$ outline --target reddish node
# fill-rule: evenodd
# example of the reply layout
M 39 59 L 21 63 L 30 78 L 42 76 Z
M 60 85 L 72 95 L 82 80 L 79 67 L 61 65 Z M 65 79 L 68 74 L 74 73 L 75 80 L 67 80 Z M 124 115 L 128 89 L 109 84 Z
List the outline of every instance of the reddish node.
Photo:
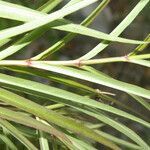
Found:
M 81 61 L 82 60 L 77 60 L 75 64 L 75 66 L 80 67 L 82 66 Z
M 31 66 L 32 64 L 32 60 L 30 59 L 28 59 L 26 60 L 27 66 Z
M 125 61 L 129 61 L 129 59 L 128 55 L 126 55 L 123 57 L 127 60 Z

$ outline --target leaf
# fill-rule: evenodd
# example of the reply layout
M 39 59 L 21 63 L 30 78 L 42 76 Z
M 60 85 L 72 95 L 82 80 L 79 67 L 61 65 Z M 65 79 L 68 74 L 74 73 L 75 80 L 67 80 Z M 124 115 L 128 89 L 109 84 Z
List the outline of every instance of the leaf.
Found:
M 112 36 L 119 36 L 132 22 L 144 8 L 149 2 L 149 0 L 140 0 L 137 4 L 132 10 L 119 25 L 109 34 Z M 87 60 L 93 58 L 95 56 L 107 47 L 110 43 L 111 42 L 103 41 L 94 48 L 86 54 L 83 56 L 79 58 L 82 60 Z
M 58 76 L 49 72 L 46 72 L 44 71 L 31 68 L 27 68 L 16 66 L 18 67 L 5 67 L 6 69 L 20 73 L 22 73 L 37 76 L 44 78 L 49 79 L 55 82 L 61 83 L 74 88 L 79 88 L 77 89 L 83 90 L 88 93 L 95 94 L 104 100 L 110 102 L 117 104 L 118 106 L 123 108 L 127 110 L 136 114 L 142 118 L 146 120 L 148 118 L 146 118 L 140 113 L 139 113 L 128 106 L 127 106 L 114 98 L 107 95 L 111 95 L 110 94 L 109 92 L 105 92 L 101 91 L 98 89 L 94 89 L 86 85 L 82 84 L 79 83 L 79 82 L 71 80 L 61 76 Z M 92 73 L 96 73 L 98 75 L 99 73 L 105 75 L 105 74 L 91 67 L 87 66 L 83 66 L 82 68 L 92 72 Z M 109 77 L 108 74 L 107 76 Z M 62 105 L 61 103 L 60 106 Z
M 67 31 L 75 33 L 82 34 L 87 36 L 91 36 L 95 38 L 108 40 L 110 41 L 114 41 L 126 43 L 135 44 L 142 44 L 146 42 L 140 41 L 130 40 L 117 37 L 113 36 L 111 36 L 102 32 L 87 28 L 80 25 L 76 25 L 65 21 L 59 21 L 58 23 L 60 24 L 62 22 L 64 24 L 65 22 L 65 25 L 57 26 L 57 24 L 52 28 L 61 30 L 66 31 Z M 56 19 L 50 17 L 50 21 L 47 20 L 47 21 L 48 22 L 40 25 L 41 22 L 38 24 L 39 23 L 36 23 L 38 20 L 33 21 L 33 25 L 27 25 L 30 23 L 23 24 L 25 25 L 20 25 L 20 26 L 7 29 L 0 31 L 0 41 L 2 38 L 2 40 L 6 38 L 10 38 L 10 37 L 23 33 L 27 32 L 25 30 L 29 31 L 35 28 L 39 27 L 48 23 Z M 42 21 L 43 18 L 45 18 L 44 20 L 46 20 L 47 17 L 49 16 L 45 17 L 45 14 L 43 17 L 39 19 L 40 20 Z M 28 28 L 32 27 L 34 28 L 30 29 Z M 62 8 L 60 11 L 63 10 Z M 58 16 L 57 20 L 59 18 Z M 33 27 L 34 25 L 36 27 Z M 17 32 L 14 31 L 16 30 Z M 56 13 L 57 15 L 57 12 Z M 53 17 L 53 14 L 52 15 Z M 59 17 L 59 14 L 58 15 Z M 34 23 L 35 21 L 35 24 Z
M 104 138 L 89 128 L 80 123 L 77 122 L 73 120 L 63 116 L 51 110 L 49 110 L 38 104 L 24 98 L 20 96 L 8 91 L 1 88 L 0 89 L 0 94 L 1 92 L 0 99 L 3 101 L 7 103 L 20 109 L 30 113 L 40 118 L 63 128 L 67 129 L 71 131 L 89 138 L 93 140 L 103 144 L 106 146 L 116 150 L 118 149 L 119 150 L 119 148 L 113 143 Z
M 48 57 L 48 56 L 62 48 L 65 44 L 72 40 L 72 39 L 77 35 L 73 33 L 70 33 L 68 34 L 63 38 L 59 41 L 54 44 L 46 50 L 43 52 L 32 58 L 34 60 L 44 59 L 44 58 Z M 81 25 L 86 26 L 87 26 L 92 23 L 99 13 L 102 12 L 102 11 L 107 5 L 110 1 L 111 0 L 103 0 L 97 7 L 96 9 L 92 11 L 90 15 L 88 15 L 86 19 L 81 22 Z
M 34 19 L 38 19 L 42 17 L 43 17 L 44 13 L 40 12 L 36 13 L 38 12 L 35 10 L 30 9 L 26 7 L 23 7 L 23 6 L 11 3 L 2 1 L 0 1 L 0 17 L 5 18 L 16 20 L 21 21 L 31 21 L 33 18 L 34 15 Z M 19 13 L 19 18 L 18 16 Z
M 15 137 L 28 148 L 32 150 L 37 150 L 37 149 L 26 137 L 22 135 L 22 133 L 18 130 L 11 124 L 7 121 L 2 119 L 0 119 L 0 125 L 7 129 L 11 134 Z
M 57 102 L 61 102 L 73 107 L 74 103 L 91 107 L 92 108 L 97 108 L 101 110 L 105 110 L 105 111 L 113 113 L 135 121 L 140 123 L 148 127 L 150 127 L 150 124 L 147 122 L 139 118 L 125 112 L 108 105 L 95 101 L 86 97 L 81 96 L 74 93 L 69 92 L 58 88 L 56 88 L 39 83 L 28 80 L 23 79 L 14 77 L 8 75 L 0 74 L 0 80 L 1 86 L 3 86 L 11 88 L 34 95 L 46 98 L 47 99 L 49 98 L 54 101 L 54 100 Z M 57 97 L 57 99 L 54 98 Z M 71 101 L 71 105 L 70 103 Z
M 39 61 L 33 63 L 30 66 L 41 69 L 58 73 L 77 78 L 88 81 L 98 84 L 113 88 L 118 90 L 133 94 L 144 97 L 150 99 L 150 91 L 140 87 L 131 84 L 116 80 L 112 78 L 108 77 L 103 74 L 96 75 L 89 72 L 73 68 L 69 67 L 59 66 L 55 66 L 49 65 L 43 62 L 37 62 Z
M 7 39 L 0 41 L 0 47 L 4 45 L 10 41 L 10 39 Z
M 16 42 L 14 43 L 16 44 L 12 45 L 9 47 L 0 52 L 0 57 L 1 55 L 0 59 L 2 59 L 11 55 L 17 51 L 18 50 L 22 48 L 27 45 L 33 41 L 33 36 L 34 38 L 35 39 L 41 35 L 45 30 L 45 26 L 44 28 L 41 28 L 37 29 L 34 31 L 28 34 Z M 18 12 L 15 17 L 21 19 L 19 18 L 24 19 L 20 21 L 24 21 L 26 20 L 27 22 L 27 18 L 25 18 L 23 17 L 27 17 L 29 16 L 25 14 L 29 14 L 30 14 L 30 18 L 28 18 L 29 19 L 33 19 L 31 20 L 35 19 L 35 15 L 39 18 L 40 18 L 42 14 L 43 15 L 45 16 L 47 12 L 51 11 L 56 5 L 60 3 L 61 0 L 52 0 L 54 1 L 49 0 L 49 1 L 39 8 L 37 9 L 41 11 L 41 12 L 33 10 L 22 6 L 20 7 L 14 8 L 16 9 L 16 12 L 22 11 L 22 8 L 26 10 L 24 11 L 28 11 L 21 17 L 18 17 Z M 8 5 L 5 5 L 5 7 L 8 7 L 7 12 L 7 18 L 8 16 L 10 20 L 11 19 L 13 18 L 12 14 L 15 15 L 14 13 L 10 11 L 12 9 L 8 9 L 11 7 L 12 7 L 10 3 L 6 2 L 3 3 Z M 12 39 L 5 39 L 5 40 L 0 42 L 0 46 L 1 46 L 5 44 L 11 40 Z M 14 3 L 13 5 L 13 9 L 15 5 L 16 6 Z M 44 13 L 40 13 L 42 12 L 46 12 Z M 32 12 L 33 12 L 35 13 L 32 14 Z M 27 12 L 29 11 L 29 13 Z M 31 10 L 31 12 L 30 11 Z
M 16 27 L 14 27 L 0 31 L 0 41 L 17 35 L 27 32 L 42 26 L 47 24 L 51 22 L 60 18 L 65 17 L 65 16 L 77 11 L 77 10 L 81 10 L 80 9 L 85 7 L 97 1 L 98 0 L 94 0 L 86 1 L 88 0 L 84 0 L 80 2 L 76 4 L 75 4 L 63 9 L 61 9 L 44 17 L 32 21 Z
M 143 44 L 138 46 L 133 50 L 134 51 L 130 53 L 129 56 L 133 56 L 140 52 L 141 52 L 149 45 L 147 44 Z M 150 41 L 150 34 L 148 34 L 144 41 Z
M 145 66 L 150 68 L 150 61 L 148 60 L 132 60 L 128 62 L 134 63 L 140 65 Z
M 109 139 L 116 143 L 120 145 L 122 145 L 131 149 L 139 149 L 139 150 L 142 148 L 134 144 L 121 139 L 111 135 L 107 133 L 103 132 L 99 130 L 96 130 L 97 132 L 102 134 L 105 138 Z
M 147 102 L 145 102 L 147 101 L 138 96 L 131 94 L 129 94 L 130 96 L 134 98 L 134 99 L 142 105 L 148 110 L 150 111 L 150 104 Z
M 48 1 L 43 5 L 39 8 L 37 9 L 38 11 L 46 13 L 52 10 L 59 4 L 63 1 L 61 0 L 50 0 Z M 33 17 L 33 19 L 34 19 L 34 18 Z
M 49 150 L 49 146 L 48 139 L 46 139 L 44 132 L 40 131 L 38 131 L 39 135 L 39 139 L 40 147 L 41 150 Z M 42 122 L 42 119 L 41 121 L 38 117 L 36 118 L 37 120 Z
M 0 134 L 0 139 L 12 150 L 17 150 L 17 148 L 14 144 L 7 136 Z
M 4 119 L 19 123 L 19 124 L 23 124 L 23 125 L 33 128 L 46 132 L 55 136 L 63 142 L 68 143 L 70 143 L 69 139 L 64 135 L 66 134 L 59 132 L 61 131 L 58 131 L 54 128 L 46 124 L 44 124 L 28 116 L 24 115 L 21 113 L 15 112 L 11 110 L 4 108 L 0 107 L 0 117 Z M 2 125 L 6 126 L 6 123 L 5 125 L 3 121 L 2 123 L 1 121 Z
M 102 114 L 98 113 L 95 111 L 92 112 L 91 110 L 89 111 L 85 109 L 78 109 L 77 107 L 77 110 L 79 110 L 83 112 L 88 115 L 98 119 L 99 120 L 109 125 L 122 133 L 128 137 L 139 145 L 144 149 L 148 149 L 150 148 L 137 134 L 129 128 L 122 124 Z
M 41 27 L 37 29 L 36 29 L 30 33 L 27 34 L 22 38 L 9 47 L 5 49 L 1 52 L 0 53 L 0 59 L 3 59 L 13 54 L 29 44 L 34 40 L 39 37 L 42 33 L 46 32 L 46 30 L 50 29 L 48 28 L 44 26 L 45 27 Z M 106 4 L 106 1 L 103 5 L 103 2 L 102 5 L 98 6 L 98 7 L 95 11 L 94 10 L 92 14 L 83 21 L 83 25 L 84 24 L 88 25 L 97 15 L 99 11 L 100 11 L 104 4 Z M 66 36 L 65 40 L 67 42 L 66 40 L 70 40 L 76 35 L 68 34 L 68 36 Z M 43 55 L 42 53 L 36 58 L 42 57 L 48 54 L 51 49 L 48 49 Z M 55 48 L 56 51 L 56 47 L 57 48 L 61 46 L 58 46 L 58 44 L 60 45 L 64 45 L 63 41 L 59 41 L 53 48 Z M 31 17 L 33 17 L 31 21 L 34 20 L 34 16 Z M 71 4 L 70 2 L 74 2 L 72 1 L 68 2 Z M 47 9 L 46 9 L 47 11 L 49 10 Z M 50 8 L 49 6 L 48 8 Z
M 76 146 L 77 148 L 77 150 L 96 150 L 94 147 L 86 143 L 81 140 L 70 136 L 69 139 L 71 140 L 72 144 Z
M 110 41 L 119 42 L 133 44 L 139 44 L 143 43 L 144 45 L 144 42 L 142 41 L 131 40 L 123 38 L 112 36 L 111 36 L 108 34 L 98 31 L 97 31 L 93 29 L 88 28 L 81 25 L 74 24 L 65 20 L 62 20 L 61 21 L 57 23 L 61 23 L 61 22 L 62 21 L 62 23 L 63 24 L 57 25 L 58 24 L 54 25 L 54 27 L 52 28 L 56 29 L 69 32 L 75 33 L 88 36 L 91 37 L 97 38 L 98 39 L 102 39 Z

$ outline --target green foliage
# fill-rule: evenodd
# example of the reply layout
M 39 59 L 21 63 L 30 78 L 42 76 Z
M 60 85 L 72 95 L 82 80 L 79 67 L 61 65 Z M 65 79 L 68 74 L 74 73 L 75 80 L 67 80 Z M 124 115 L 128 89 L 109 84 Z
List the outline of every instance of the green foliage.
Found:
M 133 21 L 149 2 L 149 0 L 140 0 L 132 10 L 118 26 L 109 34 L 104 33 L 100 31 L 92 29 L 88 27 L 110 2 L 110 0 L 71 0 L 64 6 L 60 5 L 63 0 L 56 0 L 42 1 L 37 3 L 38 8 L 35 9 L 23 6 L 22 2 L 18 3 L 8 2 L 0 0 L 0 17 L 7 21 L 13 21 L 13 24 L 0 31 L 0 67 L 1 71 L 0 76 L 0 139 L 0 143 L 3 149 L 30 149 L 34 150 L 38 149 L 45 150 L 51 149 L 56 150 L 65 150 L 69 149 L 74 150 L 93 150 L 100 149 L 95 146 L 98 143 L 110 148 L 115 150 L 126 149 L 139 149 L 148 150 L 150 148 L 146 140 L 128 126 L 123 120 L 130 121 L 138 124 L 147 130 L 150 128 L 150 124 L 143 114 L 140 113 L 120 101 L 116 100 L 115 94 L 88 86 L 89 83 L 100 85 L 128 94 L 146 110 L 150 112 L 150 106 L 147 99 L 150 99 L 150 90 L 145 88 L 115 79 L 90 66 L 92 65 L 118 62 L 125 62 L 139 65 L 150 68 L 150 54 L 139 54 L 150 43 L 149 34 L 145 40 L 142 41 L 118 37 Z M 48 58 L 54 53 L 60 50 L 77 35 L 86 36 L 97 39 L 102 39 L 102 42 L 84 55 L 77 59 L 73 60 L 53 60 L 49 61 Z M 55 30 L 69 32 L 66 36 L 59 40 L 50 47 L 39 53 L 35 56 L 24 60 L 18 60 L 13 56 L 19 52 L 26 51 L 26 47 L 42 36 L 45 32 Z M 133 51 L 126 56 L 122 56 L 96 59 L 93 58 L 113 42 L 114 43 L 139 45 Z M 78 25 L 71 20 L 63 18 L 96 2 L 100 4 Z M 31 81 L 38 77 L 52 83 L 47 85 L 38 81 Z M 109 128 L 117 134 L 114 135 L 103 131 L 103 127 Z M 108 102 L 117 104 L 112 107 Z M 97 97 L 101 100 L 99 101 L 94 97 Z M 122 139 L 117 135 L 122 135 Z M 76 56 L 75 51 L 72 55 Z M 54 7 L 58 7 L 56 11 Z

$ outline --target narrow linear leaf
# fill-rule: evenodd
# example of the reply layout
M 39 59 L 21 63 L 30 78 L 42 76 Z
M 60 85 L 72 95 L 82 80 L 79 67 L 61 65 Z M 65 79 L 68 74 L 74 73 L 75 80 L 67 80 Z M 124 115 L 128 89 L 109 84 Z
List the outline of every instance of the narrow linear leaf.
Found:
M 46 58 L 47 57 L 53 53 L 57 51 L 63 47 L 65 46 L 65 44 L 72 40 L 72 39 L 77 35 L 73 33 L 70 33 L 68 34 L 63 38 L 59 41 L 54 44 L 53 45 L 43 52 L 32 58 L 33 60 L 37 60 Z M 94 11 L 92 11 L 90 15 L 87 18 L 81 22 L 81 25 L 86 26 L 87 26 L 92 23 L 97 16 L 107 5 L 110 1 L 111 0 L 103 0 L 97 7 Z
M 58 131 L 54 128 L 48 125 L 42 123 L 38 121 L 37 120 L 30 117 L 14 111 L 4 108 L 0 107 L 0 118 L 1 118 L 22 124 L 29 127 L 40 130 L 46 132 L 55 136 L 62 141 L 65 141 L 66 143 L 70 143 L 69 139 L 63 134 L 65 133 L 61 133 L 60 131 Z M 5 124 L 3 123 L 1 124 L 5 126 Z
M 84 136 L 89 138 L 93 140 L 101 143 L 108 147 L 109 147 L 115 150 L 119 150 L 120 148 L 116 145 L 108 140 L 104 138 L 89 128 L 80 123 L 77 122 L 61 115 L 55 112 L 35 103 L 20 96 L 8 91 L 1 88 L 0 89 L 0 93 L 1 93 L 0 97 L 2 100 L 3 101 L 9 104 L 19 108 L 25 111 L 35 115 L 40 118 L 49 122 L 49 123 L 53 123 L 56 125 L 72 131 L 76 133 Z M 63 119 L 63 123 L 62 121 Z
M 12 45 L 0 52 L 0 59 L 2 59 L 11 55 L 17 51 L 18 50 L 24 47 L 29 44 L 35 39 L 41 35 L 46 30 L 45 26 L 44 28 L 41 28 L 37 29 L 26 35 L 24 37 L 17 41 Z M 24 15 L 20 17 L 19 18 L 17 13 L 16 16 L 17 14 L 16 18 L 22 19 L 24 19 L 20 21 L 27 21 L 28 19 L 32 19 L 30 21 L 34 20 L 35 18 L 35 16 L 36 14 L 37 18 L 40 18 L 42 14 L 44 16 L 46 15 L 45 13 L 47 13 L 53 9 L 56 5 L 60 3 L 61 0 L 52 0 L 54 1 L 49 0 L 49 1 L 39 8 L 37 9 L 41 11 L 41 12 L 37 11 L 36 12 L 35 10 L 33 14 L 31 13 L 25 12 L 27 13 L 23 14 Z M 5 40 L 0 42 L 0 46 L 4 45 L 5 44 L 11 40 L 9 39 L 5 39 Z M 11 19 L 14 17 L 10 16 L 13 14 L 14 16 L 14 13 L 8 11 L 6 12 L 10 14 L 7 14 L 7 18 L 8 16 L 10 20 Z M 17 12 L 18 12 L 17 9 L 19 9 L 19 11 L 23 10 L 22 9 L 22 5 L 20 9 L 20 6 L 19 8 L 17 6 L 16 11 Z M 30 14 L 30 18 L 28 18 L 28 15 L 27 16 L 27 19 L 23 17 L 25 17 L 26 17 L 25 14 L 29 14 Z M 26 8 L 25 6 L 26 11 L 30 11 L 30 8 L 26 9 Z M 8 5 L 8 7 L 10 7 L 12 6 L 9 6 L 9 2 Z M 33 11 L 32 9 L 31 8 L 31 12 Z M 46 12 L 44 13 L 40 13 L 42 12 Z M 7 3 L 6 1 L 5 3 Z M 9 11 L 9 8 L 8 9 Z
M 48 1 L 43 5 L 39 8 L 37 10 L 41 12 L 46 13 L 52 10 L 59 4 L 64 0 L 50 0 Z
M 52 74 L 49 72 L 44 72 L 40 70 L 37 70 L 32 68 L 16 67 L 6 67 L 6 69 L 20 73 L 29 74 L 29 75 L 33 75 L 48 79 L 52 80 L 52 81 L 64 84 L 70 87 L 77 88 L 81 90 L 85 90 L 83 91 L 88 92 L 92 94 L 95 94 L 104 100 L 110 102 L 114 103 L 123 108 L 125 108 L 125 109 L 130 111 L 144 119 L 147 120 L 147 118 L 145 118 L 142 114 L 137 112 L 128 106 L 122 103 L 118 100 L 116 100 L 116 99 L 109 96 L 107 96 L 111 94 L 110 93 L 102 91 L 101 91 L 98 89 L 94 89 L 90 87 L 75 81 L 62 77 Z M 86 66 L 86 70 L 87 68 L 88 67 L 89 71 L 91 70 L 93 74 L 94 72 L 92 71 L 97 71 L 96 73 L 99 74 L 99 73 L 105 75 L 105 74 L 101 73 L 103 72 L 98 71 L 93 68 L 88 66 Z M 85 67 L 84 68 L 85 70 Z
M 87 36 L 91 36 L 97 38 L 103 39 L 111 41 L 115 41 L 120 42 L 134 44 L 142 44 L 146 42 L 140 41 L 130 40 L 117 37 L 113 37 L 107 34 L 103 33 L 99 31 L 96 31 L 92 29 L 89 29 L 80 25 L 77 25 L 69 23 L 68 25 L 63 25 L 56 27 L 53 28 L 65 31 L 69 31 L 75 33 L 82 34 Z M 18 27 L 14 27 L 9 29 L 5 29 L 5 30 L 0 32 L 0 39 L 5 37 L 6 34 L 6 38 L 7 38 L 11 37 L 11 35 L 9 36 L 7 37 L 7 35 L 9 35 L 9 30 L 10 32 L 14 36 L 13 34 L 17 35 L 19 32 L 19 26 Z M 32 26 L 27 26 L 26 30 L 25 28 L 22 28 L 22 30 L 20 30 L 21 31 L 20 34 L 25 32 L 23 31 L 25 30 L 30 31 L 27 28 L 29 28 Z M 34 23 L 35 28 L 40 27 L 39 24 L 37 27 L 37 23 L 38 19 L 36 20 L 35 18 L 35 25 Z M 18 28 L 17 30 L 18 30 L 17 32 L 13 32 L 13 33 L 10 31 L 12 31 L 16 28 Z M 42 19 L 40 16 L 41 20 L 44 18 L 45 18 L 44 20 L 46 20 L 46 17 L 44 16 Z M 20 27 L 23 26 L 22 27 L 26 25 L 26 24 L 20 26 Z M 52 18 L 52 21 L 56 19 Z M 55 13 L 59 16 L 60 14 Z M 47 23 L 44 24 L 50 23 L 49 22 L 48 20 Z M 50 17 L 50 21 L 51 23 L 51 19 Z M 60 11 L 63 10 L 62 8 Z M 44 25 L 43 23 L 41 26 Z M 8 30 L 8 34 L 7 33 Z M 47 17 L 48 19 L 48 16 Z
M 131 149 L 136 149 L 140 150 L 142 148 L 139 146 L 134 144 L 121 139 L 111 135 L 102 131 L 98 130 L 96 130 L 97 132 L 102 134 L 105 138 L 109 139 L 116 143 L 120 145 L 122 145 Z
M 26 8 L 28 7 L 23 7 L 23 6 L 7 2 L 3 1 L 0 1 L 0 17 L 10 19 L 21 21 L 31 21 L 31 18 L 32 20 L 34 15 L 34 19 L 38 19 L 44 16 L 42 15 L 45 13 L 39 12 L 37 14 L 37 11 L 32 9 Z M 18 16 L 19 13 L 19 18 Z
M 101 114 L 96 112 L 95 110 L 94 112 L 90 111 L 76 108 L 79 110 L 83 112 L 84 112 L 84 113 L 96 118 L 101 121 L 109 125 L 122 133 L 128 137 L 139 145 L 144 149 L 148 149 L 150 148 L 137 134 L 129 128 L 122 124 L 117 122 L 118 121 L 113 120 L 110 118 L 106 116 L 101 113 Z
M 119 42 L 133 44 L 139 44 L 144 43 L 142 44 L 146 43 L 143 41 L 131 40 L 119 37 L 111 36 L 108 34 L 98 31 L 97 31 L 93 29 L 88 28 L 81 25 L 74 24 L 67 21 L 62 22 L 62 25 L 58 26 L 56 25 L 52 28 L 56 29 L 69 32 L 75 33 L 88 36 L 91 37 L 97 38 L 98 39 L 102 39 L 110 41 Z M 64 22 L 64 26 L 63 24 Z
M 149 2 L 149 0 L 140 0 L 137 4 L 132 10 L 119 25 L 110 33 L 110 35 L 115 36 L 119 36 L 133 21 L 144 8 Z M 103 41 L 103 42 L 99 44 L 94 48 L 86 54 L 83 56 L 78 59 L 85 60 L 90 59 L 97 55 L 99 53 L 107 47 L 110 43 L 106 41 Z
M 69 136 L 68 138 L 72 141 L 73 145 L 75 145 L 77 148 L 77 150 L 97 150 L 97 149 L 90 145 L 84 142 L 79 139 Z
M 133 50 L 134 51 L 130 53 L 129 56 L 133 56 L 140 52 L 141 52 L 149 45 L 147 44 L 143 44 L 138 46 Z M 148 35 L 145 39 L 144 41 L 150 41 L 150 34 L 148 34 Z
M 18 150 L 16 146 L 14 144 L 7 136 L 0 134 L 0 139 L 12 150 Z
M 145 102 L 147 101 L 142 98 L 138 96 L 132 94 L 128 94 L 132 97 L 138 102 L 142 105 L 148 110 L 150 111 L 150 104 L 147 102 Z
M 44 132 L 40 131 L 39 131 L 38 130 L 39 135 L 39 139 L 40 147 L 41 150 L 49 150 L 49 146 L 48 139 L 47 140 L 44 134 Z M 36 118 L 37 120 L 42 122 L 38 117 Z
M 11 134 L 15 137 L 28 148 L 32 150 L 37 150 L 37 149 L 26 137 L 22 135 L 22 133 L 18 130 L 11 124 L 7 121 L 2 119 L 0 119 L 0 125 L 7 129 Z
M 40 35 L 48 30 L 51 23 L 50 24 L 45 27 L 46 26 L 42 27 L 41 27 L 37 29 L 36 29 L 30 33 L 26 34 L 23 38 L 19 39 L 19 40 L 9 47 L 5 49 L 1 52 L 0 53 L 0 59 L 3 59 L 13 54 L 29 44 L 34 40 L 40 36 Z M 98 5 L 98 9 L 96 9 L 89 17 L 88 16 L 86 20 L 85 18 L 85 22 L 87 25 L 90 19 L 91 21 L 96 17 L 96 15 L 98 12 L 100 8 L 99 7 Z M 71 41 L 71 36 L 72 38 L 71 34 L 67 39 L 69 40 L 70 39 Z M 33 17 L 31 21 L 34 20 L 34 16 L 31 17 Z M 47 15 L 46 14 L 44 15 L 43 13 L 43 17 Z M 71 6 L 71 3 L 69 2 L 74 2 L 72 1 L 68 2 L 70 3 Z M 48 9 L 45 10 L 49 11 Z M 62 42 L 61 40 L 62 45 L 63 44 L 64 45 Z M 48 50 L 49 51 L 48 49 L 46 52 L 46 54 Z M 66 4 L 67 6 L 69 5 L 67 4 Z M 57 48 L 59 47 L 57 46 L 56 46 Z M 42 55 L 41 53 L 40 57 Z M 43 8 L 44 9 L 46 6 Z M 89 18 L 89 19 L 88 21 L 88 17 Z M 60 42 L 58 43 L 60 44 Z M 45 56 L 45 53 L 44 54 Z
M 116 89 L 122 91 L 133 94 L 144 97 L 150 99 L 150 91 L 143 88 L 139 87 L 138 86 L 127 83 L 120 81 L 114 79 L 103 75 L 102 74 L 96 75 L 86 71 L 81 71 L 83 70 L 76 69 L 69 67 L 59 66 L 55 66 L 49 65 L 45 63 L 41 63 L 35 62 L 30 66 L 41 69 L 58 73 L 66 75 L 77 78 L 88 81 L 99 84 Z
M 18 35 L 32 30 L 47 24 L 53 21 L 63 17 L 77 11 L 77 10 L 81 10 L 80 9 L 85 7 L 97 1 L 98 0 L 93 0 L 87 1 L 89 0 L 84 0 L 78 3 L 73 5 L 66 8 L 61 9 L 55 12 L 50 14 L 50 15 L 43 17 L 39 19 L 34 20 L 31 22 L 26 23 L 22 25 L 20 25 L 16 27 L 14 27 L 0 31 L 0 40 L 2 40 Z
M 134 63 L 140 65 L 145 66 L 150 68 L 150 60 L 132 60 L 129 62 Z
M 6 40 L 2 40 L 0 43 L 0 47 L 4 45 L 10 41 L 12 39 L 4 39 Z
M 81 96 L 74 93 L 69 92 L 58 88 L 56 88 L 39 83 L 28 80 L 13 77 L 8 75 L 0 74 L 0 80 L 1 86 L 4 86 L 10 88 L 14 88 L 17 90 L 24 92 L 30 93 L 34 95 L 39 95 L 37 96 L 43 97 L 47 99 L 49 98 L 52 99 L 56 97 L 63 99 L 63 103 L 70 105 L 71 107 L 73 104 L 73 102 L 78 104 L 83 104 L 83 105 L 91 107 L 96 108 L 119 115 L 129 119 L 133 120 L 142 124 L 148 127 L 150 127 L 150 123 L 147 122 L 137 117 L 120 110 L 108 105 L 95 101 L 86 97 Z M 69 103 L 69 102 L 72 102 L 71 106 Z M 61 102 L 57 100 L 56 102 L 60 103 L 58 102 Z

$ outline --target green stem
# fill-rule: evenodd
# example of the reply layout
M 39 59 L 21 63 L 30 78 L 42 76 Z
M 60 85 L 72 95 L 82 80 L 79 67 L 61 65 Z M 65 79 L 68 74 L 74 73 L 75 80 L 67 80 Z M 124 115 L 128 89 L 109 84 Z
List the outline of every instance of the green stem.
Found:
M 36 65 L 38 64 L 42 64 L 42 63 L 50 65 L 67 66 L 75 66 L 79 67 L 85 65 L 102 64 L 106 63 L 119 62 L 127 62 L 132 63 L 139 64 L 139 62 L 143 59 L 148 59 L 150 58 L 150 54 L 143 54 L 145 55 L 128 56 L 113 57 L 107 58 L 96 59 L 88 60 L 75 60 L 59 61 L 42 61 L 26 60 L 1 60 L 0 62 L 0 66 L 29 66 L 34 67 L 35 63 Z M 149 62 L 148 60 L 147 62 Z

